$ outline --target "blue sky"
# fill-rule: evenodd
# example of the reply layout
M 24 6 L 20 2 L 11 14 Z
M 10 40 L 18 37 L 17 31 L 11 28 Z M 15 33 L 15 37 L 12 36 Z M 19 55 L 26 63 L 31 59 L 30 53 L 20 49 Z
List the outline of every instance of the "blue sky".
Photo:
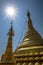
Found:
M 23 40 L 24 35 L 27 30 L 27 18 L 26 14 L 29 9 L 31 17 L 31 18 L 33 25 L 37 31 L 41 34 L 41 35 L 43 39 L 43 0 L 0 0 L 0 56 L 3 55 L 1 54 L 5 52 L 3 51 L 5 51 L 8 40 L 8 38 L 7 34 L 9 30 L 11 23 L 10 25 L 11 21 L 11 18 L 10 17 L 6 17 L 6 15 L 4 11 L 5 7 L 9 5 L 9 3 L 12 7 L 13 6 L 19 10 L 16 12 L 18 12 L 16 17 L 14 18 L 13 27 L 15 36 L 13 38 L 13 51 L 17 48 L 21 41 L 22 40 Z

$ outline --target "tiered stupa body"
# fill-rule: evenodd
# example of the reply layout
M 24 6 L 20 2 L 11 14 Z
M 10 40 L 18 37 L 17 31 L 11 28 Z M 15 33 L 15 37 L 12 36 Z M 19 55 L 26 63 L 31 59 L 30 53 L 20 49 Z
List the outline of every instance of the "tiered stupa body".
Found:
M 43 40 L 41 36 L 34 28 L 32 24 L 32 22 L 30 18 L 30 13 L 29 12 L 27 13 L 28 19 L 28 30 L 25 35 L 23 40 L 19 47 L 18 47 L 14 53 L 14 55 L 17 65 L 43 65 Z

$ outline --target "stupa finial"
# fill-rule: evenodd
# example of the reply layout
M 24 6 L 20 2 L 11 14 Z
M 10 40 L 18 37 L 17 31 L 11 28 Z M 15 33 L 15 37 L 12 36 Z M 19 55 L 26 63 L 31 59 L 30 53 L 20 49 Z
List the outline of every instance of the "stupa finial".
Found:
M 13 19 L 11 22 L 11 26 L 7 35 L 14 36 L 13 25 Z
M 30 12 L 28 10 L 27 15 L 28 19 L 27 17 L 28 23 L 28 28 L 32 28 L 33 27 L 32 22 L 30 18 Z
M 13 19 L 11 22 L 11 26 L 13 23 Z
M 27 15 L 27 17 L 30 18 L 30 12 L 28 10 Z

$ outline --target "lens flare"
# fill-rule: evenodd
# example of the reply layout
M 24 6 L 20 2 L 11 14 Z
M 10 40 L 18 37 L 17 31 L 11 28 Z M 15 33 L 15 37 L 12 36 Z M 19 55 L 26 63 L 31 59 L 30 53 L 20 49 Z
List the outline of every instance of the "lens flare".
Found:
M 6 11 L 7 16 L 13 17 L 16 16 L 16 9 L 12 7 L 7 7 L 5 11 Z

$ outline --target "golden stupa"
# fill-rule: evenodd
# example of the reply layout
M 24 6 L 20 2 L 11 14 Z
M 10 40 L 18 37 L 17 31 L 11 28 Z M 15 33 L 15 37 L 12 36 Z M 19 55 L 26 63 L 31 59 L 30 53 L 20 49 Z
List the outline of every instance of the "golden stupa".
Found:
M 8 41 L 5 52 L 4 53 L 3 55 L 2 53 L 1 61 L 0 65 L 16 65 L 16 61 L 15 63 L 13 52 L 12 47 L 12 38 L 14 35 L 14 33 L 12 23 L 11 24 L 11 29 L 10 27 L 9 31 L 7 35 L 9 36 Z
M 27 20 L 28 26 L 28 30 L 25 35 L 23 40 L 20 45 L 15 51 L 13 54 L 12 49 L 12 36 L 14 35 L 12 23 L 11 22 L 11 27 L 8 33 L 9 36 L 7 46 L 5 52 L 2 56 L 1 58 L 1 62 L 0 65 L 43 65 L 43 40 L 41 36 L 35 29 L 33 26 L 32 21 L 30 17 L 30 13 L 28 12 L 27 11 L 28 22 Z
M 30 18 L 30 14 L 31 13 L 27 12 L 28 22 L 27 20 L 28 24 L 28 30 L 25 35 L 23 40 L 19 47 L 15 50 L 14 55 L 15 61 L 16 59 L 16 64 L 19 65 L 43 65 L 43 40 L 41 36 L 35 29 L 32 24 L 32 22 Z

